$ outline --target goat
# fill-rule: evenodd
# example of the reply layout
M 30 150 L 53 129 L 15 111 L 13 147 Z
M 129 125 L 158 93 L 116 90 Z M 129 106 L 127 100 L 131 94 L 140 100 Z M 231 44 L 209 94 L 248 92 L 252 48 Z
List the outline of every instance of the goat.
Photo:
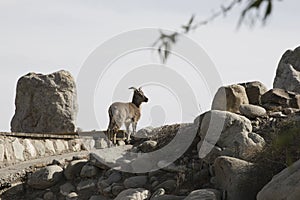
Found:
M 141 103 L 146 102 L 148 102 L 148 99 L 144 94 L 141 88 L 137 89 L 135 87 L 131 87 L 128 89 L 133 89 L 134 91 L 132 102 L 126 102 L 128 103 L 120 102 L 116 102 L 111 105 L 110 106 L 108 110 L 109 118 L 109 124 L 107 129 L 107 133 L 110 140 L 112 140 L 115 145 L 116 143 L 116 136 L 119 129 L 120 129 L 123 124 L 125 124 L 127 136 L 127 140 L 129 143 L 131 134 L 129 128 L 131 124 L 132 126 L 132 131 L 133 135 L 134 135 L 136 131 L 137 123 L 141 116 Z M 125 139 L 125 132 L 123 136 Z

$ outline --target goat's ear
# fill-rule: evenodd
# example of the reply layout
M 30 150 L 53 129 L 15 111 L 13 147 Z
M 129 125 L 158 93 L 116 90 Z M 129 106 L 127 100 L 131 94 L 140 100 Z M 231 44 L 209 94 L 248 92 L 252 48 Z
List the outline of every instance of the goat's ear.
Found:
M 138 90 L 134 87 L 130 87 L 129 89 Z
M 139 87 L 138 90 L 141 91 L 142 91 L 142 87 Z

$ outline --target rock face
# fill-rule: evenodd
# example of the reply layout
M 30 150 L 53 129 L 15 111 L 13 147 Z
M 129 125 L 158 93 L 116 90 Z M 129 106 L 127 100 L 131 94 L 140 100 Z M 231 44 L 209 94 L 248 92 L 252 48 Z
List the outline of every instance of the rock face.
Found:
M 293 51 L 291 50 L 286 51 L 282 57 L 280 61 L 276 72 L 276 76 L 274 80 L 273 87 L 275 88 L 279 88 L 298 93 L 300 93 L 300 46 Z
M 251 173 L 253 164 L 242 160 L 230 157 L 225 156 L 221 156 L 216 159 L 214 164 L 215 170 L 216 186 L 221 189 L 227 191 L 227 200 L 255 200 L 257 192 L 264 186 L 258 181 L 260 177 L 256 177 Z
M 299 109 L 300 107 L 300 95 L 293 92 L 290 92 L 282 89 L 276 88 L 274 88 L 265 93 L 262 97 L 262 102 L 263 106 L 269 109 L 273 109 L 277 107 L 282 108 L 294 108 Z
M 201 140 L 198 145 L 199 155 L 201 157 L 208 163 L 213 163 L 216 157 L 223 155 L 232 156 L 244 159 L 248 159 L 255 155 L 257 152 L 261 151 L 265 143 L 264 139 L 258 135 L 252 132 L 252 128 L 251 121 L 245 117 L 232 113 L 224 111 L 220 111 L 214 110 L 206 113 L 203 117 L 199 133 L 201 138 Z M 216 143 L 216 146 L 212 147 L 212 151 L 208 152 L 205 151 L 205 147 L 209 148 Z M 202 154 L 206 152 L 209 154 Z
M 278 174 L 274 176 L 272 180 L 258 193 L 257 198 L 259 200 L 282 200 L 280 199 L 293 200 L 300 199 L 300 160 L 299 160 L 289 167 L 285 169 Z
M 45 189 L 54 185 L 60 180 L 63 174 L 63 169 L 60 167 L 56 165 L 53 165 L 42 168 L 31 175 L 30 175 L 28 179 L 28 185 L 32 187 L 32 188 L 41 189 Z
M 249 103 L 246 91 L 244 87 L 243 86 L 234 84 L 234 85 L 225 86 L 220 88 L 219 89 L 214 97 L 212 105 L 212 110 L 218 110 L 229 111 L 235 113 L 239 113 L 239 106 L 243 104 L 247 104 Z
M 264 108 L 260 106 L 248 104 L 248 106 L 246 103 L 245 105 L 241 105 L 239 109 L 242 115 L 243 115 L 250 119 L 253 119 L 257 117 L 261 117 L 266 116 L 266 112 L 265 108 Z
M 268 91 L 267 87 L 262 83 L 258 81 L 252 81 L 254 82 L 241 83 L 242 86 L 245 87 L 248 99 L 250 104 L 257 105 L 261 105 L 261 97 L 264 93 Z
M 64 132 L 75 132 L 76 126 L 75 122 L 77 113 L 77 96 L 75 82 L 72 76 L 69 72 L 63 70 L 47 75 L 30 73 L 22 77 L 18 80 L 17 87 L 15 105 L 16 107 L 15 114 L 11 122 L 11 132 L 34 132 L 38 133 L 40 132 L 44 133 L 57 132 L 55 133 Z

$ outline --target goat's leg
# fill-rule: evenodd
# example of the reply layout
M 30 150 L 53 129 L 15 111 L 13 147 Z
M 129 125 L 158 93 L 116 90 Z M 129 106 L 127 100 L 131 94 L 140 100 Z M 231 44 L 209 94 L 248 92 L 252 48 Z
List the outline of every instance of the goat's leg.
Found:
M 117 132 L 114 132 L 113 137 L 113 144 L 117 144 L 116 143 Z
M 135 135 L 137 123 L 136 122 L 132 122 L 132 131 L 133 137 Z M 128 141 L 130 141 L 130 139 L 131 133 L 128 133 Z
M 130 135 L 130 124 L 132 123 L 125 123 L 126 131 L 127 135 Z M 127 138 L 126 137 L 124 132 L 123 135 L 123 139 Z M 129 139 L 130 139 L 130 138 L 129 137 Z
M 136 133 L 137 122 L 134 122 L 132 126 L 133 126 L 133 135 L 137 134 Z

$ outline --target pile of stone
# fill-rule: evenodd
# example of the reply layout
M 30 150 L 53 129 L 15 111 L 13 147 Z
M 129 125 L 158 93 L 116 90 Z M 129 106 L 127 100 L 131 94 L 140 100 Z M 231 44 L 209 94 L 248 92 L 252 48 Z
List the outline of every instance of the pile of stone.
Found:
M 253 200 L 300 199 L 300 160 L 283 170 L 273 177 L 267 177 L 262 169 L 257 167 L 256 159 L 272 141 L 270 134 L 281 128 L 280 123 L 287 122 L 300 125 L 300 47 L 293 51 L 287 51 L 280 61 L 273 88 L 269 90 L 261 83 L 257 81 L 242 83 L 221 87 L 214 97 L 211 110 L 200 115 L 191 124 L 172 125 L 156 128 L 146 128 L 139 131 L 138 135 L 143 135 L 144 139 L 135 139 L 132 145 L 123 145 L 112 148 L 103 149 L 96 154 L 92 153 L 86 158 L 75 158 L 65 163 L 55 162 L 51 165 L 36 170 L 29 174 L 24 181 L 23 188 L 13 196 L 9 196 L 9 190 L 3 194 L 3 199 L 20 199 L 51 200 L 73 200 L 77 199 L 100 200 L 185 200 L 200 199 L 223 200 Z M 173 153 L 184 152 L 173 163 L 168 160 L 153 160 L 150 153 L 174 144 Z M 189 146 L 185 148 L 172 141 L 177 139 L 183 143 L 190 142 Z M 148 168 L 153 170 L 145 172 Z

